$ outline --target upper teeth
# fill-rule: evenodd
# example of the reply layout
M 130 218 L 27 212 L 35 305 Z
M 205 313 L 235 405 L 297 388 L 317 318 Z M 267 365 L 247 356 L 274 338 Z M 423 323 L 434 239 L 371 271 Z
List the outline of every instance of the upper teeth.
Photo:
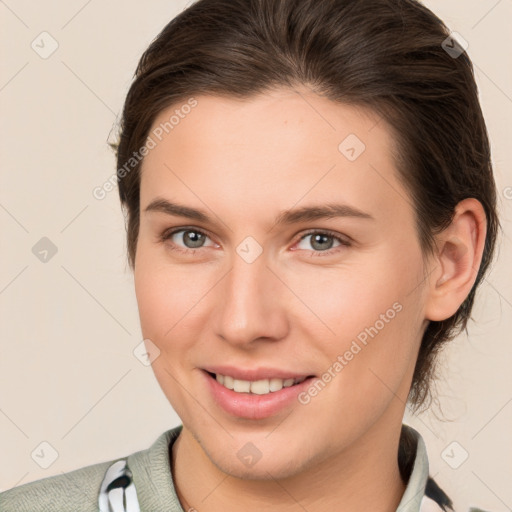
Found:
M 304 381 L 307 377 L 283 379 L 278 378 L 264 379 L 255 381 L 239 380 L 227 375 L 216 374 L 216 380 L 223 386 L 236 392 L 248 392 L 256 394 L 266 394 L 280 390 L 284 387 L 289 387 Z

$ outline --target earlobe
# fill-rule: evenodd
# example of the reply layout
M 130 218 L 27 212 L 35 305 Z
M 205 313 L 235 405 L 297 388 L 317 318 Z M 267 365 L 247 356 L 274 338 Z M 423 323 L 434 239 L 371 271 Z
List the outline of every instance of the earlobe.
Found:
M 434 321 L 441 321 L 453 316 L 469 294 L 475 282 L 482 258 L 486 234 L 486 219 L 484 209 L 480 202 L 473 198 L 462 200 L 457 206 L 452 221 L 444 231 L 436 236 L 437 249 L 434 263 L 435 267 L 431 277 L 426 305 L 425 314 L 426 319 Z

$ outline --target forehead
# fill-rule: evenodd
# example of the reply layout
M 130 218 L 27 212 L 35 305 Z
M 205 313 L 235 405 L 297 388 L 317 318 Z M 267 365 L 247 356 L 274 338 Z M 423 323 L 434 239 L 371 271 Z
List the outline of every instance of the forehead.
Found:
M 194 108 L 184 108 L 186 101 L 163 110 L 154 121 L 149 135 L 155 144 L 142 163 L 141 202 L 148 202 L 156 195 L 185 196 L 199 207 L 198 197 L 235 206 L 239 212 L 256 213 L 249 205 L 265 204 L 269 207 L 288 208 L 298 202 L 339 200 L 384 213 L 391 208 L 410 210 L 409 200 L 398 179 L 392 154 L 394 143 L 390 128 L 377 114 L 367 109 L 333 102 L 304 89 L 280 89 L 243 100 L 217 96 L 196 95 Z

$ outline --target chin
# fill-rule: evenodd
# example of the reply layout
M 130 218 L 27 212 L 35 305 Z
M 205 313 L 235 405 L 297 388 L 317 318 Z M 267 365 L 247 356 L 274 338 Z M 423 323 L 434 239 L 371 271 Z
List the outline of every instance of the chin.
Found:
M 287 478 L 298 474 L 307 462 L 300 457 L 304 457 L 304 447 L 299 441 L 295 442 L 288 435 L 286 443 L 276 432 L 270 435 L 267 431 L 259 435 L 255 434 L 243 435 L 236 435 L 227 442 L 222 443 L 215 440 L 200 443 L 204 452 L 211 462 L 222 472 L 236 478 L 251 480 L 269 480 Z
M 287 460 L 276 459 L 274 454 L 271 460 L 267 460 L 261 459 L 251 467 L 242 465 L 238 459 L 226 459 L 225 454 L 223 454 L 222 460 L 215 460 L 211 458 L 213 464 L 222 472 L 236 478 L 246 480 L 259 480 L 264 481 L 285 479 L 294 476 L 301 471 L 297 460 L 293 459 Z

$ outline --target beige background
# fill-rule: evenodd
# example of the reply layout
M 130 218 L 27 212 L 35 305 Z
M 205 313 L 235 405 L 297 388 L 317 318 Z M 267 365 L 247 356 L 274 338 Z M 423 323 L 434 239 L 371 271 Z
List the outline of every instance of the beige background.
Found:
M 160 433 L 180 423 L 160 389 L 149 366 L 143 365 L 132 352 L 142 341 L 132 277 L 126 262 L 124 224 L 116 188 L 102 202 L 92 197 L 93 188 L 104 183 L 115 171 L 114 157 L 106 143 L 142 51 L 172 17 L 184 8 L 187 1 L 38 1 L 0 0 L 2 64 L 0 83 L 1 132 L 0 237 L 1 260 L 0 271 L 0 490 L 132 453 L 148 447 Z M 421 431 L 427 444 L 432 474 L 452 497 L 459 512 L 474 504 L 494 512 L 512 509 L 512 376 L 511 367 L 512 295 L 511 255 L 512 165 L 510 137 L 512 132 L 512 0 L 429 0 L 424 3 L 468 41 L 490 135 L 505 236 L 501 238 L 499 261 L 481 288 L 468 336 L 459 336 L 445 353 L 450 362 L 443 364 L 445 378 L 439 382 L 439 400 L 445 419 L 437 409 L 407 421 Z M 31 250 L 45 236 L 57 247 L 57 253 L 44 264 Z M 37 37 L 46 30 L 60 45 L 46 60 L 30 47 L 35 38 L 39 52 L 51 50 L 51 40 Z M 53 449 L 59 454 L 52 462 Z

